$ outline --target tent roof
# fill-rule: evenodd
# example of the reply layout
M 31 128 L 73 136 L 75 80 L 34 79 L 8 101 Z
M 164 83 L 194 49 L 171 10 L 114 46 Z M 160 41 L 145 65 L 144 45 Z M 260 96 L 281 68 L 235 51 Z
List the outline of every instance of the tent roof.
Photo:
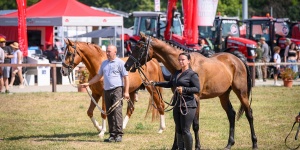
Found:
M 41 1 L 31 6 L 26 9 L 27 26 L 123 26 L 123 17 L 117 15 L 94 9 L 75 0 L 41 0 Z M 18 26 L 18 11 L 0 16 L 0 26 Z
M 108 38 L 112 37 L 119 36 L 122 34 L 122 28 L 118 27 L 109 27 L 105 28 L 102 29 L 98 30 L 97 30 L 83 34 L 74 36 L 71 38 L 82 37 L 86 37 L 97 38 L 101 37 L 104 38 Z M 124 34 L 129 34 L 127 35 L 132 36 L 133 30 L 125 28 L 124 29 Z
M 88 6 L 81 3 L 76 0 L 41 0 L 41 1 L 27 8 L 26 16 L 29 18 L 34 17 L 51 17 L 72 16 L 116 16 L 116 15 L 104 12 L 105 11 L 100 11 L 93 9 Z M 3 16 L 5 17 L 16 17 L 18 16 L 18 12 L 14 12 L 6 15 Z

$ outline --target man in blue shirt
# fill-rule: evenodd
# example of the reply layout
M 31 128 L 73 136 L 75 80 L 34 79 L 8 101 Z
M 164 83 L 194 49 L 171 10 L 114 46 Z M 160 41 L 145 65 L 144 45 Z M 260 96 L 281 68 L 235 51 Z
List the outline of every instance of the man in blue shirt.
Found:
M 99 81 L 103 76 L 104 80 L 104 97 L 107 111 L 110 107 L 123 98 L 129 99 L 129 80 L 128 73 L 124 66 L 124 61 L 116 57 L 117 49 L 115 45 L 109 45 L 106 51 L 106 54 L 108 59 L 102 62 L 102 64 L 99 70 L 97 75 L 92 78 L 88 83 L 81 84 L 84 88 Z M 122 127 L 123 123 L 122 108 L 123 103 L 121 102 L 108 116 L 108 121 L 110 137 L 106 140 L 109 142 L 121 142 L 122 140 L 123 131 Z

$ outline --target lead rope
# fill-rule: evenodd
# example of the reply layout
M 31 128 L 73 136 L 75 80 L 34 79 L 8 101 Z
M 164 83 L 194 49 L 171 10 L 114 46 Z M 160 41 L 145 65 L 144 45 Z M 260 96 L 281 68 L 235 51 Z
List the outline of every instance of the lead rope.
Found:
M 172 101 L 172 98 L 170 102 L 168 102 L 164 101 L 164 100 L 161 93 L 159 91 L 155 86 L 154 83 L 150 83 L 149 79 L 147 77 L 142 70 L 141 67 L 137 66 L 136 67 L 138 70 L 140 76 L 142 80 L 144 86 L 148 86 L 150 85 L 153 87 L 151 88 L 155 89 L 158 94 L 160 99 L 165 103 L 169 105 L 165 108 L 167 108 L 171 105 Z M 152 90 L 151 96 L 152 98 L 152 104 L 155 109 L 157 109 L 157 108 L 154 103 L 154 97 L 153 99 L 154 95 L 154 91 Z
M 285 139 L 285 144 L 288 149 L 292 150 L 296 150 L 300 147 L 300 143 L 297 147 L 293 148 L 289 147 L 287 144 L 287 140 L 292 131 L 294 127 L 297 122 L 295 121 L 293 124 L 293 125 L 290 132 L 288 134 Z M 298 136 L 300 128 L 300 122 L 299 125 L 294 139 L 297 140 L 298 138 Z
M 181 93 L 180 96 L 181 99 L 178 100 L 180 100 L 180 104 L 179 108 L 180 106 L 180 111 L 182 115 L 187 115 L 189 112 L 188 108 L 186 104 L 186 102 L 183 96 L 182 95 Z M 182 100 L 184 102 L 184 106 L 186 109 L 186 113 L 183 113 L 182 108 Z
M 107 115 L 108 115 L 114 111 L 119 105 L 121 101 L 125 99 L 124 97 L 118 100 L 109 108 L 107 112 L 106 112 L 103 110 L 101 108 L 92 96 L 88 89 L 87 88 L 87 92 L 91 99 L 94 104 L 95 104 L 102 114 Z M 129 102 L 128 103 L 128 106 L 130 103 L 134 109 L 134 106 L 131 100 L 130 99 L 125 101 Z

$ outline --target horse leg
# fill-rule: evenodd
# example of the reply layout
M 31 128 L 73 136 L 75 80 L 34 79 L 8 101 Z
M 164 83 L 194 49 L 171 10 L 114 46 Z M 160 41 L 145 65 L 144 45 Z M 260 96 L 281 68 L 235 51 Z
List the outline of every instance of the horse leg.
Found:
M 225 150 L 227 150 L 231 149 L 231 148 L 235 143 L 234 137 L 235 127 L 235 117 L 236 113 L 233 108 L 229 98 L 229 96 L 231 89 L 230 89 L 223 94 L 224 95 L 219 96 L 221 104 L 223 108 L 226 112 L 229 122 L 230 125 L 229 130 L 229 134 L 228 143 L 226 147 L 225 146 Z
M 249 99 L 245 96 L 244 95 L 246 94 L 241 94 L 241 92 L 237 90 L 233 89 L 236 94 L 240 100 L 241 101 L 242 109 L 246 110 L 245 111 L 246 116 L 249 123 L 250 128 L 251 132 L 252 145 L 252 149 L 258 149 L 257 143 L 257 139 L 254 128 L 253 120 L 252 109 L 250 108 Z
M 101 132 L 97 135 L 102 139 L 104 138 L 104 135 L 106 131 L 106 120 L 107 116 L 105 114 L 101 113 L 102 121 L 102 128 Z M 102 98 L 102 110 L 106 112 L 106 109 L 104 95 Z
M 135 91 L 134 91 L 130 93 L 129 92 L 130 97 L 129 104 L 128 102 L 127 108 L 127 112 L 125 118 L 123 120 L 123 129 L 125 129 L 130 117 L 131 117 L 132 114 L 134 110 L 134 106 L 135 98 L 134 100 L 135 96 Z
M 90 105 L 87 111 L 87 115 L 89 116 L 95 128 L 100 132 L 102 129 L 102 128 L 97 121 L 93 116 L 93 112 L 96 106 L 92 101 L 91 99 L 90 104 Z M 101 96 L 94 94 L 92 94 L 92 96 L 96 102 L 98 102 Z
M 198 97 L 197 96 L 198 102 L 196 113 L 193 121 L 193 125 L 192 125 L 195 136 L 195 150 L 200 150 L 201 146 L 200 144 L 199 131 L 200 122 L 199 118 L 200 108 L 200 102 Z

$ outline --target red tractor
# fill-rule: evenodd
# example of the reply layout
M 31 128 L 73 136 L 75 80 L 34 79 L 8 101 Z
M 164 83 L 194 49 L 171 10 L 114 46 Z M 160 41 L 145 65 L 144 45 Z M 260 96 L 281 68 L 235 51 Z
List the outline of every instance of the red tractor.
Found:
M 129 38 L 129 40 L 126 45 L 129 50 L 139 39 L 139 32 L 143 32 L 147 35 L 166 40 L 173 45 L 179 47 L 188 51 L 196 51 L 203 52 L 198 42 L 200 38 L 205 38 L 209 46 L 210 44 L 211 49 L 215 49 L 215 52 L 232 51 L 238 50 L 246 57 L 248 62 L 254 62 L 254 57 L 256 46 L 256 42 L 240 37 L 239 22 L 237 18 L 223 17 L 216 17 L 213 26 L 198 26 L 197 21 L 198 23 L 198 11 L 197 4 L 189 5 L 191 2 L 196 3 L 198 2 L 189 0 L 185 1 L 182 1 L 183 10 L 184 14 L 183 20 L 184 24 L 181 24 L 180 13 L 177 12 L 176 6 L 177 0 L 168 0 L 168 5 L 167 14 L 160 12 L 133 12 L 133 16 L 135 17 L 134 23 L 134 27 L 133 36 Z M 212 53 L 210 50 L 206 55 L 211 55 Z
M 266 41 L 270 47 L 270 49 L 273 55 L 273 50 L 274 46 L 278 46 L 282 48 L 280 49 L 285 49 L 286 45 L 285 44 L 286 38 L 291 38 L 291 41 L 295 43 L 299 46 L 300 46 L 300 40 L 296 38 L 298 34 L 299 37 L 299 23 L 291 23 L 288 18 L 282 18 L 262 17 L 255 17 L 255 16 L 250 19 L 243 20 L 246 25 L 246 33 L 245 37 L 252 40 L 257 41 L 262 37 L 265 37 Z M 281 50 L 280 54 L 283 58 L 284 52 L 284 50 Z
M 209 39 L 208 43 L 210 43 L 211 42 L 214 48 L 215 52 L 221 52 L 225 51 L 229 49 L 229 51 L 236 50 L 240 51 L 240 52 L 246 56 L 248 62 L 253 62 L 254 60 L 255 51 L 256 47 L 256 42 L 243 38 L 240 36 L 239 23 L 239 19 L 236 17 L 225 17 L 217 16 L 214 21 L 214 25 L 212 26 L 199 26 L 200 38 L 202 38 Z

